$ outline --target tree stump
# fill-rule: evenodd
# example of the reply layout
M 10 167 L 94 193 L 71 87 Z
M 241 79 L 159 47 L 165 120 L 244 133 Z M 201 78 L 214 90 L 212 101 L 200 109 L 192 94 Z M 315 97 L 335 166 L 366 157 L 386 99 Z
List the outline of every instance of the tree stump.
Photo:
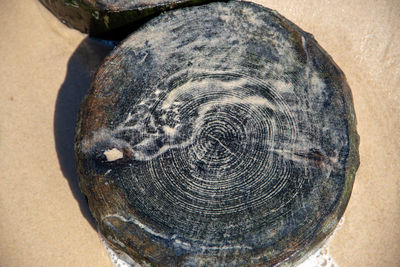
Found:
M 166 12 L 143 26 L 115 49 L 100 68 L 82 105 L 76 131 L 75 147 L 81 188 L 86 196 L 101 233 L 112 247 L 141 264 L 172 266 L 248 266 L 290 264 L 318 248 L 334 229 L 347 206 L 358 164 L 358 138 L 351 94 L 343 73 L 313 38 L 276 12 L 249 2 L 230 2 L 211 4 Z
M 146 21 L 164 11 L 210 2 L 213 0 L 138 0 L 134 1 L 128 0 L 38 0 L 66 25 L 76 29 L 91 36 L 107 39 L 119 40 L 132 32 Z

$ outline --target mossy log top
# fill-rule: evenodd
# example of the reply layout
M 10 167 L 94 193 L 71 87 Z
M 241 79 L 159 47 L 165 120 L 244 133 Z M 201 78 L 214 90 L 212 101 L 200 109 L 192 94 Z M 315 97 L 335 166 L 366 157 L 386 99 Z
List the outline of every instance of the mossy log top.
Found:
M 140 26 L 148 20 L 164 11 L 211 2 L 213 0 L 38 0 L 45 6 L 58 18 L 65 24 L 82 32 L 87 33 L 91 36 L 103 38 L 107 39 L 120 40 Z
M 248 2 L 228 2 L 181 9 L 167 12 L 147 23 L 115 49 L 100 68 L 82 105 L 76 131 L 75 148 L 81 186 L 102 234 L 112 247 L 142 264 L 174 266 L 248 266 L 289 264 L 303 257 L 319 246 L 335 228 L 347 205 L 358 165 L 358 138 L 351 94 L 343 73 L 313 38 L 276 12 Z

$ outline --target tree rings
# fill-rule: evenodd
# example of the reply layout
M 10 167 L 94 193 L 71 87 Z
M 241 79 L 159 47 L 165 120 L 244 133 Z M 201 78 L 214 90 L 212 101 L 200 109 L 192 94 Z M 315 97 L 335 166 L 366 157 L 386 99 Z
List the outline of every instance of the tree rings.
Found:
M 343 73 L 311 36 L 275 12 L 249 2 L 228 2 L 181 9 L 165 13 L 150 21 L 120 44 L 105 61 L 95 77 L 90 91 L 82 105 L 77 125 L 75 145 L 81 188 L 88 198 L 91 210 L 98 223 L 100 231 L 110 245 L 142 264 L 174 266 L 252 266 L 294 262 L 318 247 L 334 229 L 344 211 L 351 193 L 355 173 L 358 166 L 358 138 L 351 94 Z

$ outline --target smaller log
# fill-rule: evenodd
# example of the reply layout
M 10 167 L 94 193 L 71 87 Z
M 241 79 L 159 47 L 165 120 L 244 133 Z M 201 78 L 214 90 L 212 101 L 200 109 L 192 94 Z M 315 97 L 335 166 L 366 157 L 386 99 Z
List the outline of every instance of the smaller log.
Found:
M 135 1 L 113 0 L 38 0 L 48 9 L 61 21 L 68 26 L 76 29 L 91 36 L 106 39 L 117 40 L 121 40 L 131 33 L 150 19 L 165 11 L 190 6 L 198 5 L 210 2 L 213 0 L 143 0 Z

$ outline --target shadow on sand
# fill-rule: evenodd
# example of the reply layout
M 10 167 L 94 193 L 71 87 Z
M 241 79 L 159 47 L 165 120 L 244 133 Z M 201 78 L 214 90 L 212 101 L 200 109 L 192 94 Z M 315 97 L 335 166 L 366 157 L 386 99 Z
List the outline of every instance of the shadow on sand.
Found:
M 83 215 L 88 221 L 92 227 L 96 229 L 96 223 L 90 212 L 86 198 L 81 192 L 78 185 L 78 179 L 74 153 L 74 132 L 75 124 L 81 101 L 90 87 L 93 76 L 105 57 L 113 48 L 113 44 L 104 42 L 90 38 L 85 38 L 73 53 L 68 63 L 66 78 L 59 91 L 56 102 L 54 121 L 54 132 L 56 149 L 60 166 L 64 176 L 67 179 L 72 192 L 75 198 L 78 202 Z

